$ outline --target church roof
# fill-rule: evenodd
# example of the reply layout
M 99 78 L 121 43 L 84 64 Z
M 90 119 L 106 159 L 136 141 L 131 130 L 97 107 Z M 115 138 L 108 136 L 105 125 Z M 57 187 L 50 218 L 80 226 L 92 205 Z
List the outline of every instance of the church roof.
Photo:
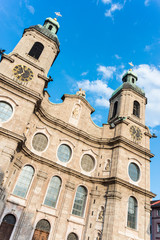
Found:
M 140 88 L 134 84 L 133 83 L 125 82 L 121 85 L 121 86 L 116 89 L 112 94 L 112 97 L 121 90 L 124 89 L 131 89 L 144 96 L 145 96 L 145 92 Z
M 24 31 L 28 29 L 35 29 L 51 39 L 56 42 L 59 47 L 60 45 L 60 43 L 56 34 L 53 34 L 50 30 L 39 24 L 38 25 L 34 25 L 29 27 L 30 28 L 25 29 Z

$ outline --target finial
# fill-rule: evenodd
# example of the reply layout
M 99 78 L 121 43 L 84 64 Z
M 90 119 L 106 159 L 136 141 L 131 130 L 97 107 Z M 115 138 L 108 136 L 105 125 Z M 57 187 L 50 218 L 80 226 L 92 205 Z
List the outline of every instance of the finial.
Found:
M 80 96 L 85 98 L 86 96 L 84 89 L 83 91 L 82 88 L 79 88 L 79 91 L 76 92 L 76 95 Z
M 133 63 L 131 62 L 127 63 L 132 67 L 134 67 Z M 129 71 L 132 71 L 132 68 L 130 68 Z
M 56 16 L 61 17 L 63 16 L 59 13 L 61 12 L 55 12 Z
M 54 18 L 55 21 L 57 21 L 57 18 Z

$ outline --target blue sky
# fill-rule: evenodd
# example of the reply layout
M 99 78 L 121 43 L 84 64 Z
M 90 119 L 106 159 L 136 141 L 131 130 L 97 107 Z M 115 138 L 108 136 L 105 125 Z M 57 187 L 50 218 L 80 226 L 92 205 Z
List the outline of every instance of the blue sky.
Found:
M 158 139 L 151 139 L 151 151 L 156 156 L 152 159 L 151 166 L 151 191 L 157 194 L 157 199 L 160 198 L 160 176 L 159 172 L 160 166 L 160 149 L 159 145 L 160 141 L 160 68 L 160 0 L 83 0 L 79 1 L 75 0 L 39 0 L 0 0 L 0 27 L 1 31 L 0 38 L 0 48 L 6 49 L 6 53 L 10 53 L 21 37 L 24 29 L 32 25 L 43 24 L 46 17 L 55 17 L 54 12 L 61 12 L 62 18 L 58 18 L 60 25 L 58 36 L 60 43 L 60 53 L 49 73 L 53 77 L 54 81 L 49 84 L 49 92 L 51 96 L 51 101 L 56 102 L 61 102 L 61 96 L 65 93 L 74 94 L 81 86 L 86 92 L 86 97 L 89 102 L 96 110 L 92 117 L 96 124 L 100 126 L 107 121 L 109 105 L 109 99 L 112 93 L 121 83 L 121 77 L 124 72 L 129 69 L 128 62 L 132 61 L 135 65 L 133 69 L 137 74 L 139 78 L 137 83 L 146 93 L 148 100 L 146 111 L 146 124 L 149 126 L 152 133 L 156 133 Z

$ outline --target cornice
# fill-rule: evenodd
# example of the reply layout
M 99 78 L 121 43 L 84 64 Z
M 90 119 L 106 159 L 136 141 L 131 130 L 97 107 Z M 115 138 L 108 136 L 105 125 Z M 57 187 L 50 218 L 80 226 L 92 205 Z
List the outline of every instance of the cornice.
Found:
M 92 114 L 95 110 L 88 102 L 86 99 L 80 96 L 76 95 L 64 94 L 61 99 L 64 100 L 66 98 L 72 98 L 81 100 L 86 106 L 90 109 L 90 110 Z
M 120 146 L 121 147 L 125 147 L 123 146 L 124 144 L 127 146 L 131 149 L 133 149 L 143 154 L 147 157 L 152 158 L 154 155 L 147 149 L 143 147 L 124 137 L 120 136 L 112 138 L 99 138 L 91 135 L 82 130 L 80 130 L 77 128 L 59 119 L 54 117 L 49 114 L 41 107 L 40 107 L 36 113 L 35 113 L 40 120 L 41 121 L 46 125 L 46 124 L 51 122 L 52 126 L 49 124 L 50 127 L 57 126 L 58 126 L 68 132 L 72 133 L 76 139 L 80 139 L 80 136 L 86 143 L 86 139 L 89 142 L 96 144 L 99 149 L 100 144 L 101 145 L 108 146 L 108 148 L 112 148 Z M 47 122 L 47 123 L 43 121 L 44 118 Z
M 14 56 L 18 58 L 32 66 L 43 72 L 45 72 L 44 68 L 39 67 L 38 65 L 27 59 L 23 57 L 17 53 L 15 53 L 13 52 L 10 57 Z
M 17 90 L 17 91 L 29 96 L 30 97 L 34 98 L 37 102 L 38 101 L 42 100 L 42 98 L 40 94 L 30 89 L 23 85 L 18 84 L 17 82 L 6 76 L 0 73 L 0 82 L 6 83 L 4 84 L 6 85 L 13 88 L 13 89 Z
M 9 56 L 10 55 L 4 54 L 3 53 L 2 58 L 1 60 L 6 59 L 10 62 L 13 63 L 14 61 L 14 59 Z
M 22 147 L 22 153 L 26 156 L 35 161 L 48 166 L 62 172 L 77 178 L 83 181 L 84 181 L 96 184 L 102 184 L 108 186 L 112 184 L 115 184 L 120 185 L 138 193 L 139 193 L 148 197 L 151 198 L 155 197 L 156 195 L 144 189 L 119 178 L 115 177 L 105 178 L 95 177 L 87 176 L 73 169 L 62 166 L 57 163 L 43 157 L 37 155 L 33 153 L 24 145 Z
M 8 137 L 17 141 L 18 142 L 24 142 L 25 138 L 25 136 L 17 134 L 17 133 L 11 131 L 4 128 L 0 127 L 0 134 Z

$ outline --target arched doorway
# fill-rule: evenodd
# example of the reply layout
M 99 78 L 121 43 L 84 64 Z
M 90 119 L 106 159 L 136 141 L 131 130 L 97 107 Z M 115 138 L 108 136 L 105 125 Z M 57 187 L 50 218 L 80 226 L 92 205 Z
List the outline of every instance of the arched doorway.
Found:
M 50 224 L 47 220 L 43 219 L 39 221 L 36 226 L 32 240 L 47 240 L 49 235 L 50 229 Z
M 15 216 L 11 214 L 7 214 L 3 219 L 0 227 L 0 240 L 9 240 L 13 230 L 14 226 L 16 222 L 16 220 Z

